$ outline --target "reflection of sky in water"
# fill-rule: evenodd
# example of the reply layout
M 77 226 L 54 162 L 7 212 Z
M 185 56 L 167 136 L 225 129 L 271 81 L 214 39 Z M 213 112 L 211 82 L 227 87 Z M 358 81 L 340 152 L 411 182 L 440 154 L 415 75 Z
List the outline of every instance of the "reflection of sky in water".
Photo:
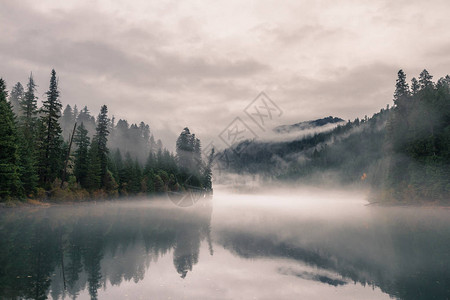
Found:
M 235 256 L 218 245 L 214 245 L 214 256 L 209 256 L 207 243 L 203 243 L 200 252 L 199 263 L 194 266 L 194 271 L 182 280 L 173 267 L 171 253 L 161 258 L 155 263 L 151 263 L 144 279 L 136 284 L 132 281 L 122 283 L 119 287 L 107 284 L 106 289 L 99 291 L 99 299 L 110 299 L 265 299 L 269 300 L 278 299 L 391 299 L 377 288 L 364 287 L 360 284 L 351 282 L 346 285 L 337 287 L 307 278 L 300 278 L 292 274 L 283 274 L 279 269 L 290 270 L 295 270 L 295 272 L 307 272 L 311 274 L 327 274 L 336 278 L 343 278 L 336 274 L 324 272 L 289 259 L 279 259 L 263 258 L 250 260 Z M 87 291 L 81 293 L 79 299 L 89 299 L 89 295 Z
M 0 273 L 2 282 L 0 296 L 9 295 L 35 295 L 37 286 L 55 297 L 62 295 L 65 280 L 68 287 L 67 297 L 78 294 L 78 299 L 88 299 L 97 293 L 99 299 L 383 299 L 389 299 L 388 295 L 402 299 L 444 299 L 450 295 L 450 225 L 449 210 L 437 208 L 402 208 L 365 206 L 365 201 L 359 193 L 350 191 L 338 191 L 328 192 L 316 189 L 267 191 L 262 194 L 236 194 L 225 191 L 217 191 L 212 205 L 177 208 L 171 202 L 127 201 L 93 205 L 80 205 L 72 207 L 53 207 L 49 209 L 7 210 L 0 212 L 0 247 L 0 263 L 9 273 Z M 60 256 L 60 249 L 64 249 L 64 257 Z

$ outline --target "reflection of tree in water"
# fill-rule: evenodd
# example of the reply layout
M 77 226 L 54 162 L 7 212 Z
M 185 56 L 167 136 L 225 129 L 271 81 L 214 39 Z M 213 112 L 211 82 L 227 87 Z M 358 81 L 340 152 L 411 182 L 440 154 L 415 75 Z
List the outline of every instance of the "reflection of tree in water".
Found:
M 304 223 L 304 229 L 300 226 L 294 230 L 301 237 L 294 239 L 279 238 L 287 232 L 272 235 L 267 233 L 244 232 L 240 230 L 224 230 L 216 231 L 216 241 L 234 254 L 244 258 L 271 257 L 290 258 L 314 267 L 335 272 L 341 276 L 347 282 L 358 282 L 365 286 L 379 287 L 383 292 L 399 299 L 450 299 L 450 238 L 450 229 L 448 216 L 444 214 L 428 215 L 422 220 L 416 215 L 409 217 L 396 218 L 382 217 L 382 222 L 374 227 L 349 227 L 331 230 L 327 235 L 321 235 L 320 239 L 313 240 L 314 234 L 309 234 L 311 227 Z M 288 274 L 333 285 L 342 281 L 320 275 L 301 272 L 297 273 L 289 270 Z M 329 229 L 323 228 L 324 233 Z M 261 228 L 261 224 L 255 226 Z M 302 240 L 310 242 L 298 242 Z
M 177 271 L 181 276 L 181 278 L 185 278 L 188 271 L 192 271 L 193 266 L 198 263 L 200 245 L 202 240 L 206 238 L 209 246 L 210 255 L 213 255 L 211 240 L 210 236 L 211 232 L 211 213 L 203 215 L 204 219 L 200 220 L 188 219 L 178 226 L 175 237 L 174 254 L 173 261 Z
M 73 230 L 70 234 L 68 238 L 69 243 L 66 255 L 69 259 L 69 263 L 66 264 L 65 271 L 68 285 L 67 286 L 68 292 L 75 297 L 78 295 L 78 291 L 84 289 L 85 284 L 87 280 L 80 280 L 80 274 L 83 270 L 82 257 L 82 245 L 83 237 L 81 231 Z M 74 224 L 74 228 L 80 226 L 79 224 Z
M 92 299 L 97 299 L 97 291 L 109 281 L 111 285 L 119 285 L 123 281 L 132 280 L 136 282 L 142 280 L 151 262 L 173 250 L 175 268 L 184 278 L 198 261 L 200 244 L 205 239 L 210 244 L 210 227 L 211 207 L 204 207 L 195 211 L 169 207 L 128 208 L 104 205 L 96 206 L 61 208 L 54 207 L 44 210 L 33 211 L 24 209 L 19 211 L 13 210 L 2 212 L 0 216 L 0 298 L 19 298 L 46 299 L 50 289 L 52 298 L 56 299 L 68 294 L 75 300 L 79 292 L 87 288 Z
M 90 219 L 82 224 L 84 232 L 91 232 L 86 235 L 82 242 L 83 242 L 82 248 L 82 255 L 84 263 L 84 269 L 88 276 L 88 285 L 89 293 L 92 299 L 97 299 L 97 291 L 101 286 L 101 282 L 102 276 L 101 274 L 100 263 L 103 256 L 104 247 L 103 234 L 104 230 L 102 222 L 97 219 L 97 222 L 91 219 Z
M 176 242 L 174 250 L 174 256 L 173 261 L 178 273 L 181 275 L 181 278 L 185 278 L 188 271 L 192 271 L 193 265 L 197 264 L 198 260 L 200 244 L 200 231 L 194 231 L 188 227 L 182 227 L 177 233 L 176 238 Z
M 57 251 L 57 248 L 54 240 L 46 232 L 55 232 L 50 228 L 49 219 L 44 219 L 43 221 L 35 224 L 35 229 L 31 238 L 32 244 L 31 242 L 29 254 L 30 261 L 29 261 L 31 269 L 27 273 L 22 273 L 22 276 L 19 275 L 20 278 L 24 278 L 29 285 L 27 288 L 27 297 L 38 299 L 46 299 L 46 292 L 50 284 L 50 277 L 55 265 L 53 258 Z
M 21 297 L 35 299 L 46 299 L 46 295 L 51 279 L 51 274 L 55 267 L 55 262 L 53 259 L 56 253 L 57 249 L 55 241 L 50 235 L 55 231 L 51 228 L 49 220 L 45 218 L 38 221 L 26 217 L 15 223 L 2 224 L 0 232 L 0 296 L 12 299 L 17 297 L 16 291 L 21 291 Z

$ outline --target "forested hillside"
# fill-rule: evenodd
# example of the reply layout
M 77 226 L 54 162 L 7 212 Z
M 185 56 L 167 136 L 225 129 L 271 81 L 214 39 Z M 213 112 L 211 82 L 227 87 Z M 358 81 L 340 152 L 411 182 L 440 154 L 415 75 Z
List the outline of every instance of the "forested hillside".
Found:
M 381 158 L 382 153 L 379 149 L 383 146 L 384 136 L 384 128 L 391 110 L 387 108 L 382 109 L 371 118 L 357 119 L 338 126 L 331 130 L 314 134 L 310 134 L 298 140 L 282 142 L 245 141 L 230 149 L 226 149 L 218 156 L 217 161 L 222 170 L 229 170 L 240 173 L 257 173 L 273 179 L 296 180 L 300 178 L 309 182 L 317 180 L 316 176 L 323 177 L 326 170 L 328 175 L 332 172 L 336 172 L 334 178 L 338 179 L 340 183 L 352 181 L 356 176 L 360 176 L 375 161 Z
M 413 200 L 439 200 L 450 201 L 450 75 L 440 79 L 436 82 L 432 82 L 432 77 L 427 70 L 423 70 L 418 79 L 412 78 L 410 88 L 406 81 L 406 76 L 401 69 L 398 74 L 394 96 L 395 107 L 386 129 L 387 134 L 385 143 L 388 149 L 386 157 L 388 164 L 387 175 L 384 179 L 383 193 L 380 198 L 397 199 L 406 201 Z
M 273 129 L 274 132 L 283 134 L 285 133 L 289 133 L 297 131 L 300 131 L 308 129 L 313 129 L 325 126 L 330 124 L 334 124 L 344 122 L 344 120 L 340 118 L 330 116 L 328 117 L 327 117 L 310 121 L 300 122 L 295 124 L 289 125 L 284 125 L 278 126 Z
M 130 124 L 125 120 L 116 121 L 109 117 L 107 105 L 103 105 L 97 118 L 91 115 L 86 105 L 81 111 L 68 105 L 62 110 L 56 72 L 52 70 L 49 88 L 42 102 L 42 107 L 38 107 L 36 85 L 31 74 L 25 89 L 21 83 L 14 84 L 9 96 L 4 79 L 0 80 L 0 201 L 30 198 L 64 200 L 79 200 L 89 198 L 102 198 L 184 190 L 187 183 L 201 189 L 212 190 L 210 165 L 201 159 L 201 142 L 186 127 L 182 132 L 177 143 L 177 155 L 166 150 L 160 140 L 156 142 L 147 123 Z
M 329 183 L 369 185 L 373 189 L 376 201 L 449 201 L 450 194 L 450 77 L 441 78 L 436 82 L 432 82 L 432 76 L 425 70 L 420 74 L 419 79 L 412 78 L 411 87 L 407 84 L 404 72 L 400 69 L 396 83 L 392 108 L 387 107 L 374 114 L 371 118 L 355 119 L 326 132 L 317 133 L 298 140 L 286 142 L 272 142 L 244 141 L 220 153 L 217 158 L 219 169 L 240 173 L 258 174 L 271 179 L 295 182 L 331 184 Z

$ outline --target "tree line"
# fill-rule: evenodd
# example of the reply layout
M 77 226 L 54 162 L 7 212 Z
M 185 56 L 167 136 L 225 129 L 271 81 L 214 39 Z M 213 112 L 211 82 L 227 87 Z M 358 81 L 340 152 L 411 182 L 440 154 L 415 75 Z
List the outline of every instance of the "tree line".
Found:
M 441 77 L 437 82 L 432 82 L 432 77 L 427 70 L 423 70 L 417 79 L 412 77 L 411 84 L 407 83 L 405 73 L 400 69 L 395 87 L 392 108 L 388 105 L 371 117 L 357 118 L 329 131 L 308 135 L 297 140 L 284 142 L 270 142 L 244 141 L 237 145 L 220 153 L 217 160 L 219 169 L 242 173 L 261 174 L 264 178 L 295 182 L 337 184 L 350 184 L 367 185 L 372 188 L 375 201 L 398 201 L 413 202 L 448 201 L 450 193 L 450 76 Z M 237 154 L 235 149 L 245 149 Z
M 51 198 L 65 200 L 136 195 L 172 191 L 183 192 L 188 185 L 208 191 L 212 190 L 210 163 L 202 161 L 200 140 L 185 127 L 177 141 L 177 150 L 176 155 L 164 148 L 160 140 L 156 141 L 150 131 L 149 125 L 144 123 L 129 125 L 127 121 L 122 119 L 115 123 L 115 117 L 109 118 L 107 105 L 102 105 L 97 118 L 93 117 L 86 106 L 80 111 L 67 105 L 63 112 L 56 72 L 52 69 L 49 87 L 42 102 L 42 106 L 38 108 L 36 86 L 32 73 L 25 88 L 20 82 L 14 85 L 10 93 L 7 92 L 5 81 L 0 79 L 0 201 L 30 198 Z
M 406 75 L 403 70 L 399 70 L 394 95 L 394 108 L 386 128 L 386 141 L 388 164 L 387 176 L 384 183 L 385 197 L 403 200 L 425 199 L 430 200 L 449 200 L 450 190 L 450 75 L 443 77 L 436 82 L 432 81 L 433 76 L 425 69 L 420 74 L 418 79 L 412 77 L 410 86 L 406 81 Z

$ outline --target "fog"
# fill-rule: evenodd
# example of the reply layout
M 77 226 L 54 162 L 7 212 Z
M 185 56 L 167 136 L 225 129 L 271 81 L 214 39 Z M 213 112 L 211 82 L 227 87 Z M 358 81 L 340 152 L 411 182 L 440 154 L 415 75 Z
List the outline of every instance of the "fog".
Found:
M 178 207 L 165 195 L 152 198 L 121 199 L 112 201 L 47 207 L 0 210 L 0 225 L 3 230 L 0 245 L 4 252 L 0 265 L 10 271 L 1 278 L 4 286 L 0 291 L 1 296 L 26 296 L 31 294 L 47 294 L 55 299 L 65 297 L 112 299 L 156 297 L 160 298 L 217 299 L 289 299 L 296 298 L 321 299 L 325 298 L 342 299 L 354 298 L 365 299 L 442 299 L 449 295 L 449 259 L 448 255 L 450 219 L 448 210 L 437 207 L 427 209 L 411 207 L 384 207 L 368 205 L 366 192 L 359 190 L 325 190 L 318 187 L 285 187 L 238 190 L 224 186 L 216 186 L 213 200 L 203 200 L 190 207 Z M 32 259 L 41 256 L 41 262 Z
M 450 79 L 449 0 L 415 1 L 305 1 L 194 1 L 0 0 L 1 57 L 0 90 L 0 299 L 282 299 L 450 299 Z
M 346 124 L 343 122 L 338 122 L 340 123 L 329 124 L 322 126 L 318 127 L 299 130 L 294 130 L 290 132 L 282 132 L 268 131 L 261 134 L 257 139 L 264 142 L 284 142 L 302 139 L 308 136 L 313 135 L 317 133 L 329 131 L 340 125 Z

